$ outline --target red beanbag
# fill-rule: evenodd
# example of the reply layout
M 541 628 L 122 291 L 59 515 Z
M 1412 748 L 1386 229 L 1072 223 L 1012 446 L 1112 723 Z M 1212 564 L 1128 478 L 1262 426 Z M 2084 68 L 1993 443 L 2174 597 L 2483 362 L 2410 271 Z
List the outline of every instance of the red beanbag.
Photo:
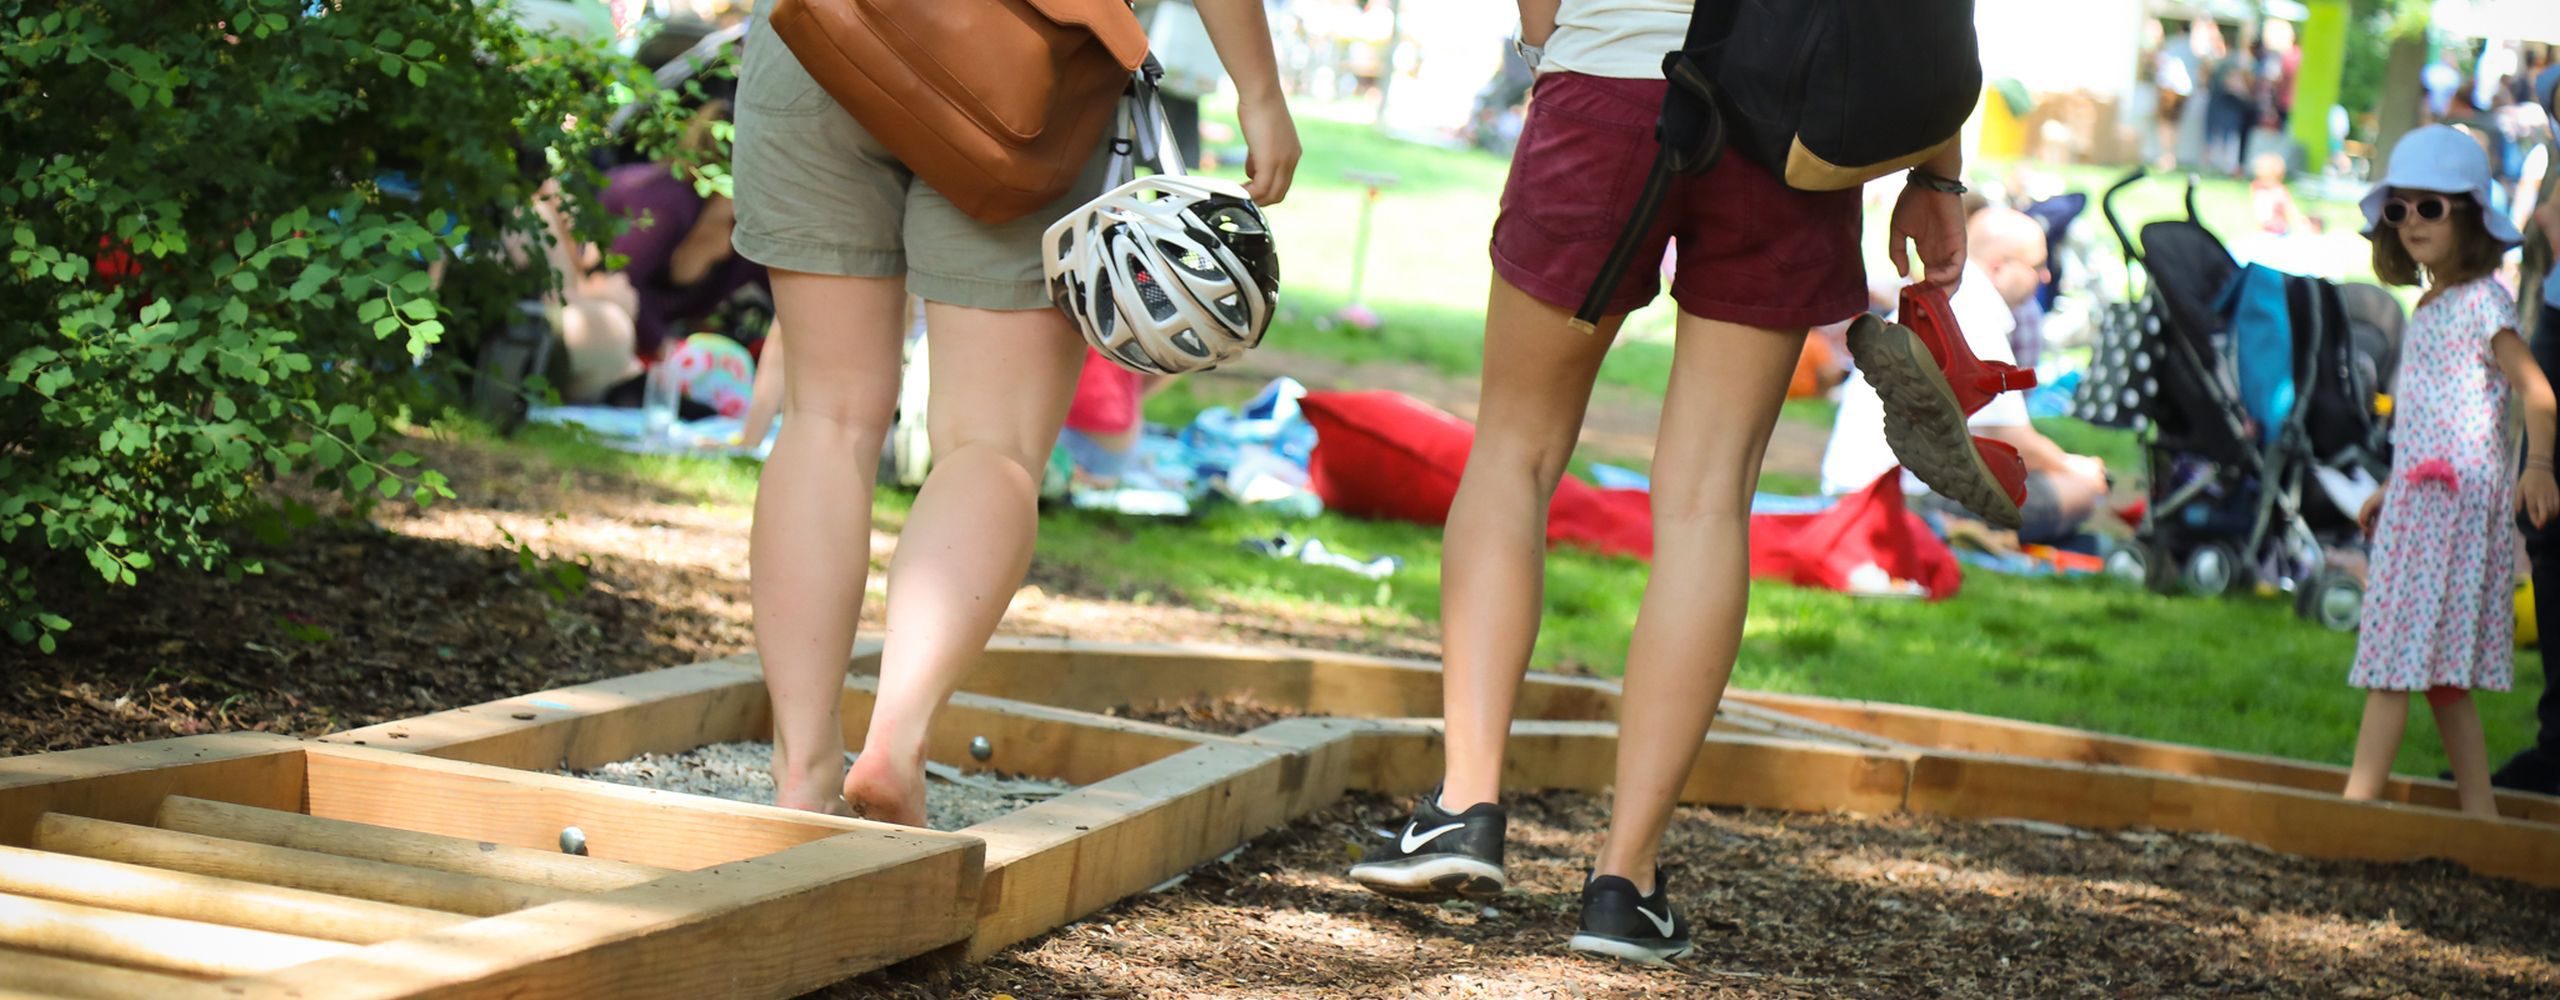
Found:
M 1310 465 L 1311 488 L 1331 510 L 1354 516 L 1432 525 L 1445 523 L 1475 431 L 1468 422 L 1401 393 L 1375 391 L 1358 393 L 1314 392 L 1299 400 L 1299 407 L 1318 434 Z

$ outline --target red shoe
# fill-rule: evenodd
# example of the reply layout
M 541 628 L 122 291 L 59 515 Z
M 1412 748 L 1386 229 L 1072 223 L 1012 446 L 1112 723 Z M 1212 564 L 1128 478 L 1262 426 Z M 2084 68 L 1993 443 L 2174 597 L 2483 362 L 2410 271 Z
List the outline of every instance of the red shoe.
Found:
M 1885 413 L 1885 435 L 1899 462 L 1933 491 L 1956 502 L 1993 525 L 2014 530 L 2020 523 L 2018 508 L 2024 499 L 2024 467 L 2013 448 L 1973 437 L 1966 420 L 2003 392 L 2034 387 L 2034 373 L 2008 364 L 1981 361 L 1972 352 L 1956 324 L 1944 293 L 1932 286 L 1916 285 L 1904 289 L 1901 315 L 1914 324 L 1885 323 L 1871 314 L 1861 314 L 1848 329 L 1848 343 L 1859 370 L 1877 391 Z

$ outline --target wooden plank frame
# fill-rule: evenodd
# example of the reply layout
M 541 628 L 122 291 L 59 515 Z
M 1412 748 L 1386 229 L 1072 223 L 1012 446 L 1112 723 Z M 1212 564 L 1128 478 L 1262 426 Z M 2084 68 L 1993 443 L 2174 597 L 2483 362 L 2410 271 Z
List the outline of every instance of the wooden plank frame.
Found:
M 553 892 L 534 905 L 358 945 L 330 945 L 322 958 L 183 984 L 153 977 L 153 998 L 503 996 L 790 996 L 963 940 L 974 925 L 985 846 L 972 838 L 384 751 L 260 734 L 230 734 L 0 759 L 0 845 L 38 848 L 48 814 L 145 827 L 170 795 L 388 828 L 385 839 L 416 846 L 438 835 L 484 844 L 557 852 L 562 826 L 580 826 L 600 861 L 598 871 L 646 878 L 601 891 Z M 46 905 L 60 927 L 116 923 L 74 899 Z M 130 898 L 100 901 L 125 922 L 183 923 L 117 912 Z M 0 988 L 13 988 L 11 963 L 0 962 Z M 66 967 L 60 955 L 42 965 L 57 979 Z
M 1431 663 L 1331 653 L 1003 638 L 992 644 L 936 724 L 929 757 L 953 765 L 1063 778 L 1078 790 L 962 831 L 985 846 L 971 934 L 958 951 L 971 960 L 1083 917 L 1355 790 L 1401 795 L 1423 792 L 1440 774 L 1439 673 Z M 2140 827 L 2219 833 L 2302 855 L 2393 860 L 2439 857 L 2539 885 L 2560 885 L 2560 804 L 2537 797 L 2501 796 L 2513 819 L 2481 821 L 2427 806 L 2451 803 L 2442 782 L 2395 781 L 2392 803 L 2346 803 L 2330 793 L 2342 780 L 2336 768 L 1932 710 L 1734 690 L 1681 796 L 1684 802 L 1778 809 L 2031 818 L 2090 828 Z M 768 734 L 771 720 L 756 659 L 744 656 L 524 696 L 335 735 L 326 740 L 514 769 L 570 768 Z M 1505 776 L 1507 787 L 1602 790 L 1612 779 L 1619 686 L 1608 681 L 1533 675 L 1523 689 Z M 1094 714 L 1122 705 L 1232 696 L 1308 713 L 1232 738 Z M 872 703 L 879 645 L 868 640 L 856 648 L 841 708 L 849 743 L 859 740 Z M 983 762 L 968 751 L 979 736 L 993 749 Z
M 1254 836 L 1332 803 L 1345 789 L 1353 724 L 1319 719 L 1288 720 L 1247 738 L 1227 737 L 967 692 L 956 695 L 936 720 L 927 758 L 958 767 L 1055 778 L 1080 786 L 1075 791 L 960 831 L 985 843 L 983 879 L 967 954 L 973 959 L 1080 918 L 1234 848 Z M 754 657 L 735 657 L 492 702 L 323 737 L 327 741 L 519 769 L 581 769 L 646 753 L 677 752 L 710 743 L 769 738 L 772 718 Z M 859 744 L 875 697 L 877 643 L 858 645 L 840 707 L 848 745 Z M 970 747 L 981 738 L 990 754 L 980 761 Z M 1153 662 L 1180 664 L 1170 653 Z

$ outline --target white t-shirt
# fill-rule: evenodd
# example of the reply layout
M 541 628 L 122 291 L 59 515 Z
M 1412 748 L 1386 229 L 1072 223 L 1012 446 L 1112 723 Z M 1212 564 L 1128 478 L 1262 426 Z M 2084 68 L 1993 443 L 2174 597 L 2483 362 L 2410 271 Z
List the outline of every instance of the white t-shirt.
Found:
M 1821 467 L 1821 491 L 1828 496 L 1860 492 L 1898 463 L 1885 436 L 1883 407 L 1877 394 L 1862 376 L 1853 375 L 1845 384 L 1833 430 Z M 1968 261 L 1959 290 L 1950 299 L 1955 316 L 1975 356 L 1986 362 L 2015 363 L 2009 340 L 2016 324 L 2015 314 L 1983 271 Z M 2012 392 L 1999 395 L 1971 418 L 1968 425 L 1975 429 L 2027 425 L 2030 421 L 2023 394 Z M 1908 494 L 1926 493 L 1926 488 L 1906 472 L 1903 485 Z
M 1683 47 L 1693 7 L 1691 0 L 1561 0 L 1555 30 L 1544 47 L 1539 72 L 1570 71 L 1598 77 L 1645 79 L 1663 79 L 1661 64 L 1666 54 Z

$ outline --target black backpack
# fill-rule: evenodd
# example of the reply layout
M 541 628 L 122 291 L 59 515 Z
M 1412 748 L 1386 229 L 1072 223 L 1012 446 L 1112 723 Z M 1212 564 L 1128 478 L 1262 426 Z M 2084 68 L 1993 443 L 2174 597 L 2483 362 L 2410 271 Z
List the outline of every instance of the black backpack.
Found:
M 1655 132 L 1660 151 L 1636 208 L 1573 321 L 1576 329 L 1593 330 L 1607 299 L 1659 210 L 1673 174 L 1704 174 L 1730 149 L 1752 159 L 1790 187 L 1808 191 L 1842 190 L 1926 161 L 1952 142 L 1980 99 L 1983 81 L 1975 33 L 1973 0 L 1697 0 L 1683 48 L 1664 57 L 1669 86 Z

